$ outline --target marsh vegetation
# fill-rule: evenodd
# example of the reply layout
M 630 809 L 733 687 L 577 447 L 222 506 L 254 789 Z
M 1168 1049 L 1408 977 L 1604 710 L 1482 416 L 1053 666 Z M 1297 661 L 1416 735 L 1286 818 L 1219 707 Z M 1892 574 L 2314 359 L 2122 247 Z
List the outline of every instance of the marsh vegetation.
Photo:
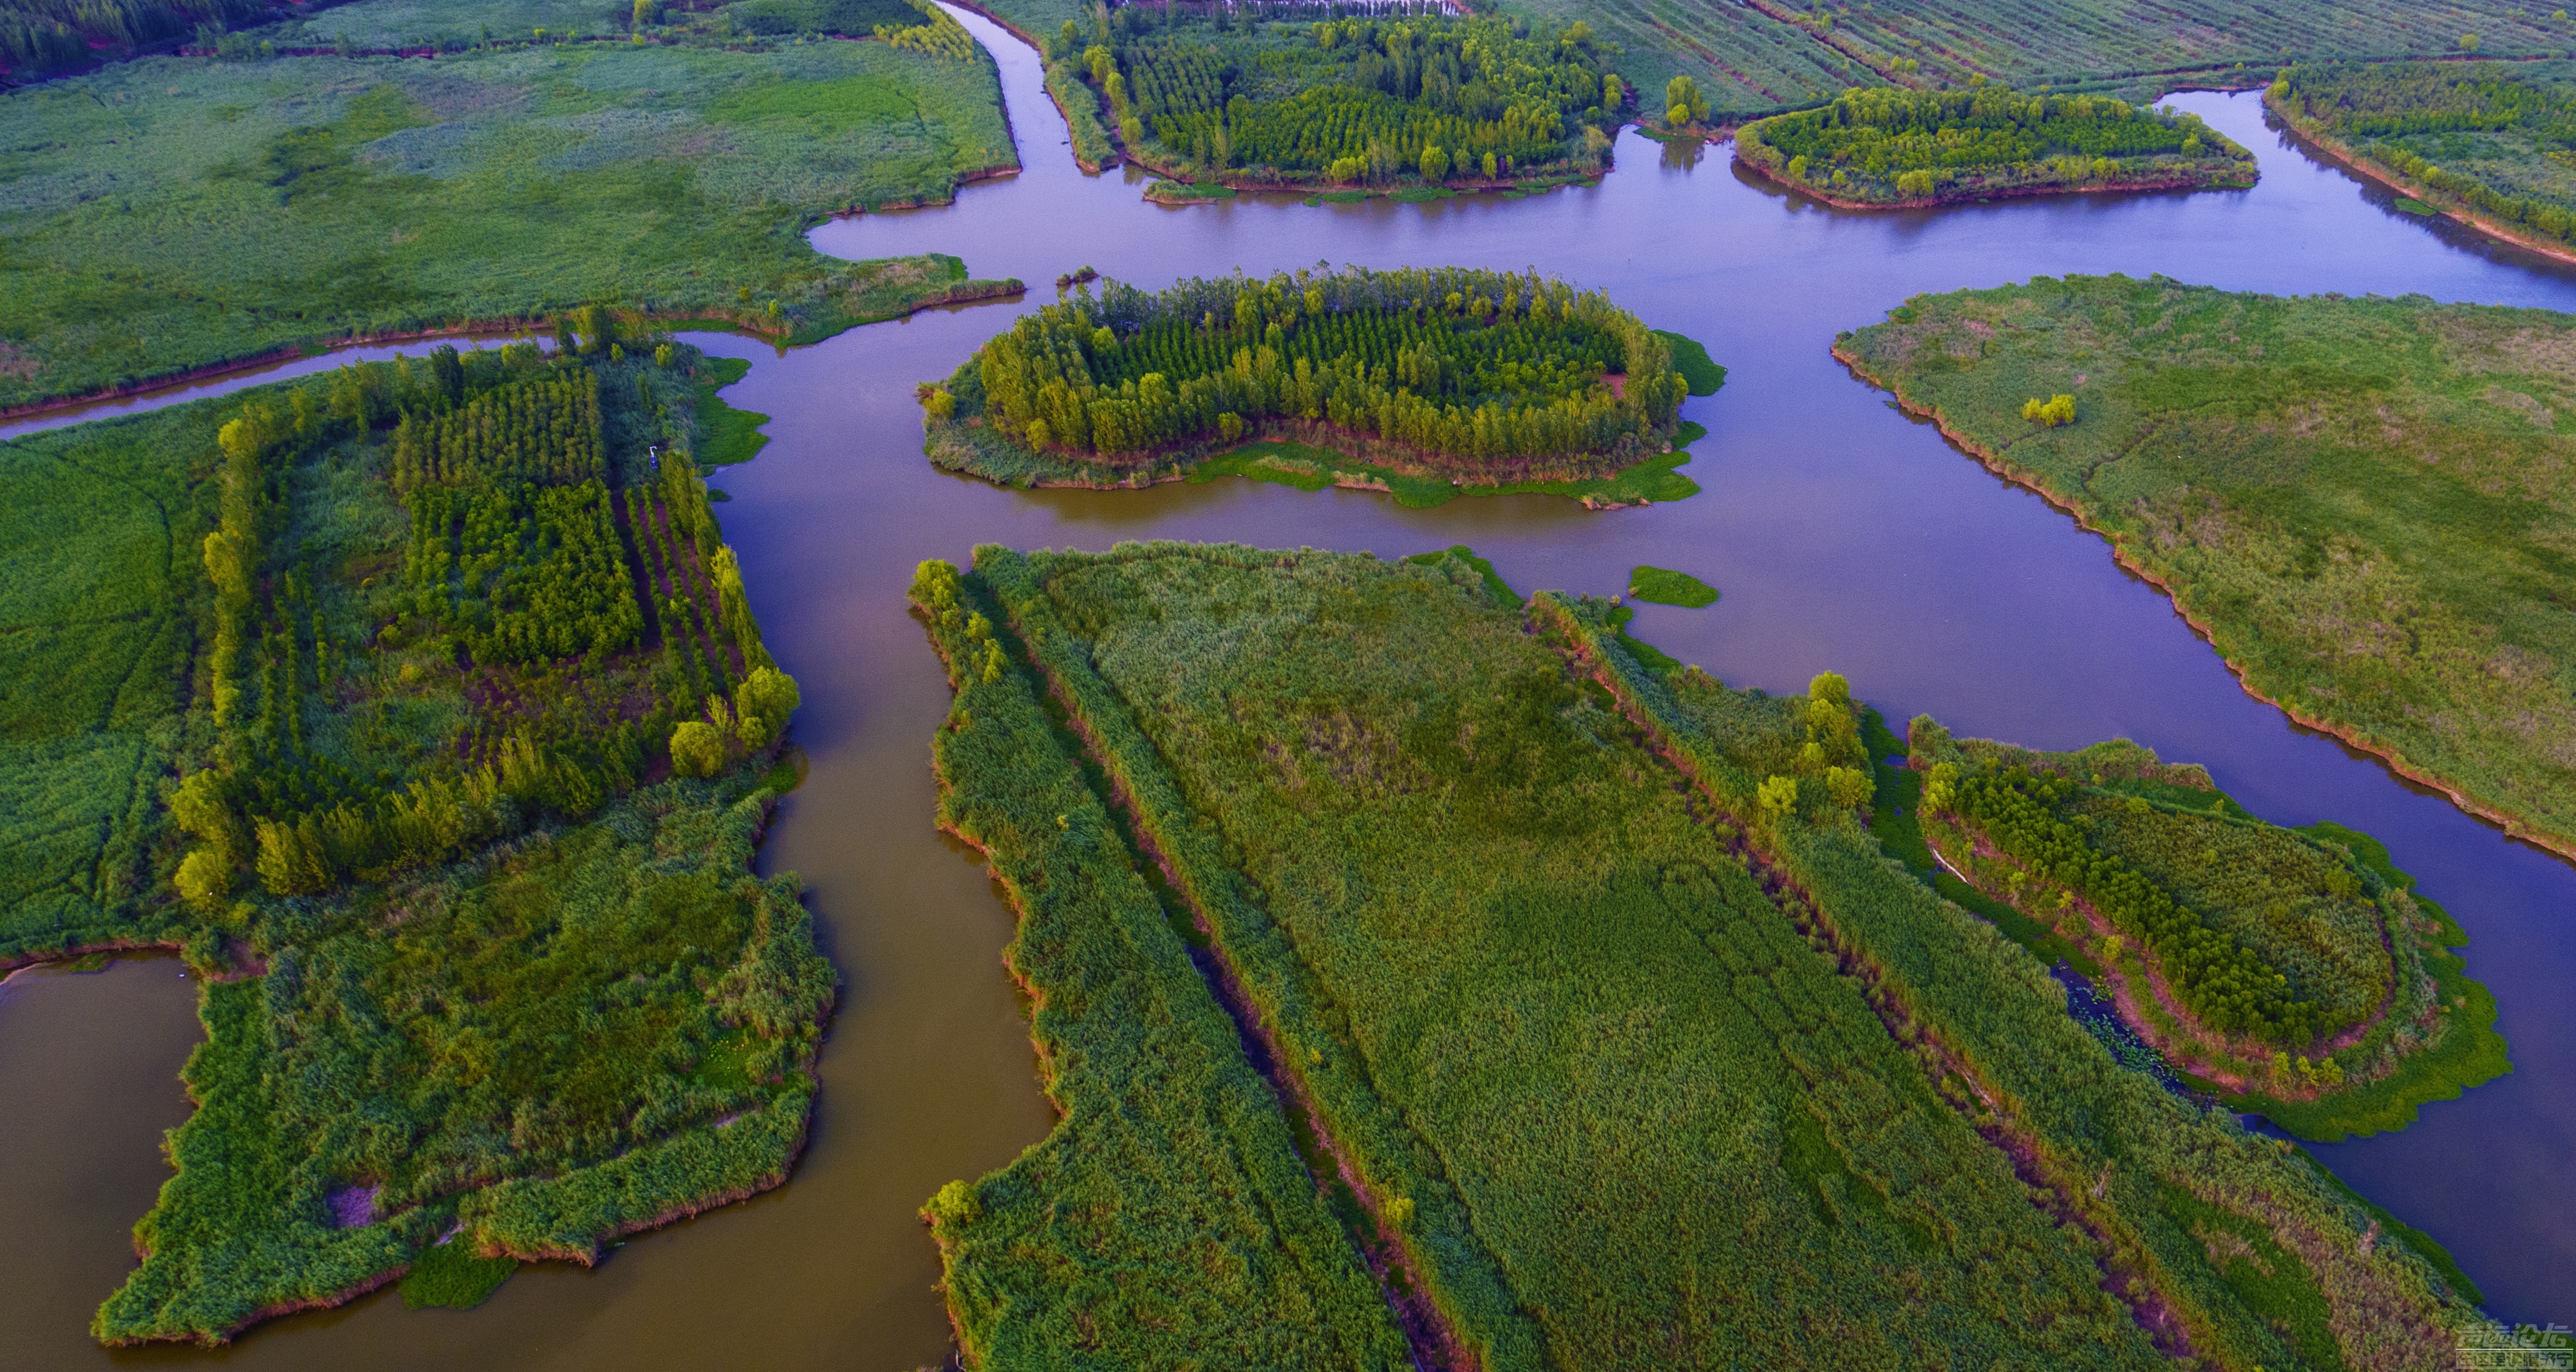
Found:
M 2063 1012 L 2063 994 L 2029 955 L 1886 860 L 1860 820 L 1873 795 L 1861 707 L 1830 673 L 1803 699 L 1733 691 L 1692 668 L 1642 665 L 1606 604 L 1543 594 L 1526 604 L 1457 552 L 1389 564 L 1359 555 L 1149 544 L 1089 555 L 980 549 L 972 574 L 926 568 L 921 585 L 951 586 L 971 643 L 942 628 L 940 591 L 916 591 L 961 692 L 943 746 L 1060 702 L 1063 800 L 1028 805 L 1037 842 L 1004 873 L 1028 911 L 1098 888 L 1057 838 L 1118 815 L 1080 846 L 1155 895 L 1171 923 L 1206 940 L 1205 966 L 1253 1007 L 1268 1071 L 1330 1144 L 1318 1178 L 1350 1185 L 1349 1244 L 1391 1235 L 1405 1261 L 1389 1292 L 1420 1291 L 1464 1360 L 1482 1367 L 1719 1365 L 1747 1353 L 1847 1362 L 1871 1349 L 1943 1362 L 2042 1349 L 2053 1365 L 2152 1366 L 2172 1338 L 2227 1361 L 2352 1366 L 2391 1340 L 2433 1356 L 2464 1311 L 2435 1268 L 2397 1243 L 2353 1247 L 2370 1222 L 2303 1163 L 2121 1066 Z M 1099 1239 L 1058 1229 L 1042 1245 L 946 1248 L 960 1324 L 1044 1327 L 1079 1308 L 1069 1286 L 1004 1285 L 1005 1263 L 1085 1271 Z M 1019 1232 L 1085 1193 L 1071 1177 L 1033 1191 L 1030 1161 L 942 1193 L 932 1213 Z M 1231 1193 L 1191 1133 L 1132 1132 L 1130 1171 Z M 1126 1298 L 1190 1299 L 1197 1267 L 1179 1258 L 1130 1266 Z M 2197 1236 L 2215 1226 L 2263 1237 L 2264 1281 Z M 1101 1327 L 1107 1347 L 1179 1351 L 1160 1325 Z M 1132 1042 L 1158 1042 L 1171 1020 L 1121 1019 Z M 942 768 L 952 794 L 985 781 Z M 1027 924 L 1022 947 L 1063 948 Z

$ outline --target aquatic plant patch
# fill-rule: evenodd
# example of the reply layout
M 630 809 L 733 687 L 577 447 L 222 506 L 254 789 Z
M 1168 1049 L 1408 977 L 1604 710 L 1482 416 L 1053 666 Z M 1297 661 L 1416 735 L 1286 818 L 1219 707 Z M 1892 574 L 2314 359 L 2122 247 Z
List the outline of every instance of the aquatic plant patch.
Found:
M 2200 1197 L 2295 1244 L 2345 1245 L 2303 1290 L 2382 1337 L 2433 1350 L 2464 1313 L 2425 1264 L 2394 1244 L 2354 1256 L 2365 1223 L 2298 1162 L 2121 1067 L 2066 1015 L 2054 982 L 2017 949 L 1883 859 L 1854 813 L 1874 794 L 1855 701 L 1830 673 L 1804 698 L 1737 693 L 1679 664 L 1652 670 L 1627 651 L 1608 604 L 1543 594 L 1525 604 L 1464 553 L 1385 562 L 1363 555 L 1132 543 L 1105 554 L 979 552 L 967 584 L 995 605 L 986 681 L 1033 664 L 1106 794 L 1162 875 L 1166 909 L 1206 938 L 1205 966 L 1249 1005 L 1262 1056 L 1312 1118 L 1367 1224 L 1400 1243 L 1404 1290 L 1423 1293 L 1464 1356 L 1485 1367 L 1719 1365 L 1757 1353 L 1848 1362 L 1882 1344 L 1948 1363 L 1976 1348 L 2044 1349 L 2050 1365 L 2153 1365 L 2160 1357 L 2140 1318 L 2177 1321 L 2217 1357 L 2290 1364 L 2289 1344 L 2235 1294 L 2163 1203 L 2159 1177 L 2190 1175 Z M 1055 858 L 1044 889 L 1074 889 Z
M 1251 279 L 1190 280 L 1155 295 L 1113 281 L 1041 309 L 977 350 L 944 384 L 920 387 L 933 463 L 1010 484 L 1132 484 L 1179 475 L 1204 458 L 1265 436 L 1325 447 L 1412 476 L 1479 485 L 1602 479 L 1670 450 L 1686 386 L 1663 339 L 1603 297 L 1548 279 L 1465 269 L 1373 271 L 1356 268 Z
M 1841 337 L 1836 353 L 2005 474 L 2041 490 L 2112 541 L 2121 561 L 2161 585 L 2260 696 L 2444 789 L 2464 805 L 2561 852 L 2576 852 L 2576 708 L 2563 683 L 2576 661 L 2576 621 L 2561 601 L 2574 567 L 2560 532 L 2576 520 L 2566 423 L 2576 318 L 2542 311 L 2437 304 L 2427 299 L 2280 298 L 2110 276 L 1914 298 L 1878 324 Z M 2031 395 L 2074 394 L 2076 422 L 2046 427 L 2019 416 Z
M 2018 194 L 2135 188 L 2243 187 L 2253 184 L 2257 172 L 2252 155 L 2190 114 L 2163 114 L 2108 96 L 2027 95 L 1989 84 L 1965 91 L 1853 90 L 1822 109 L 1775 116 L 1746 125 L 1735 134 L 1738 156 L 1779 180 L 1839 202 L 1911 204 Z
M 942 256 L 846 264 L 814 253 L 800 234 L 821 216 L 847 209 L 947 199 L 964 177 L 1016 164 L 988 57 L 944 58 L 868 43 L 766 41 L 746 47 L 539 45 L 416 60 L 322 56 L 253 61 L 155 57 L 0 95 L 0 116 L 25 133 L 20 150 L 0 158 L 0 379 L 0 408 L 105 389 L 330 339 L 552 317 L 589 304 L 745 328 L 786 340 L 809 339 L 932 301 L 996 290 Z

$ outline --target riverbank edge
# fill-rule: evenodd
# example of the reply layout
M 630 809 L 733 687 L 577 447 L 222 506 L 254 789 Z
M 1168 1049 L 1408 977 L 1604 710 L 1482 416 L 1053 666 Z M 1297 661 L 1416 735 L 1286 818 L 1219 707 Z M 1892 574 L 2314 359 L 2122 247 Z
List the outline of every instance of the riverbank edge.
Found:
M 2255 183 L 2178 174 L 2162 176 L 2120 179 L 2076 185 L 2031 185 L 1997 189 L 1975 194 L 1941 195 L 1882 201 L 1856 199 L 1836 195 L 1772 171 L 1744 154 L 1740 140 L 1735 142 L 1735 164 L 1750 170 L 1766 183 L 1840 209 L 1858 211 L 1894 211 L 1946 207 L 1999 200 L 2051 196 L 2163 191 L 2248 190 Z
M 2265 111 L 2279 118 L 2284 127 L 2314 156 L 2357 177 L 2377 183 L 2417 201 L 2476 232 L 2512 246 L 2558 262 L 2576 264 L 2576 247 L 2561 241 L 2543 240 L 2509 228 L 2450 194 L 2425 185 L 2373 161 L 2327 132 L 2323 124 L 2294 114 L 2267 86 L 2261 96 Z
M 1247 432 L 1243 441 L 1216 451 L 1186 452 L 1167 467 L 1159 462 L 1117 479 L 1087 477 L 1078 469 L 1056 464 L 1059 473 L 1032 477 L 1023 483 L 994 473 L 980 460 L 983 454 L 971 438 L 947 438 L 942 428 L 932 428 L 925 436 L 924 452 L 935 467 L 1008 489 L 1140 490 L 1167 483 L 1214 479 L 1200 476 L 1201 469 L 1264 444 L 1292 443 L 1331 453 L 1366 467 L 1380 467 L 1395 475 L 1432 482 L 1448 479 L 1443 473 L 1407 470 L 1400 463 L 1380 462 L 1336 443 L 1312 441 L 1342 432 L 1334 425 L 1310 421 L 1281 432 Z M 1660 462 L 1675 470 L 1688 459 L 1688 444 L 1706 435 L 1704 430 L 1684 441 L 1687 425 L 1667 438 L 1666 448 L 1600 476 L 1528 476 L 1515 481 L 1465 483 L 1451 480 L 1451 489 L 1459 496 L 1556 493 L 1509 489 L 1518 485 L 1595 482 L 1611 483 Z M 1329 474 L 1331 487 L 1394 494 L 1384 479 L 1336 468 Z M 1562 495 L 1596 511 L 1663 503 L 1644 498 L 1632 501 L 1599 499 L 1598 494 Z M 955 460 L 942 461 L 943 451 Z
M 1072 132 L 1073 120 L 1061 97 L 1045 79 L 1049 65 L 1044 43 L 1037 37 L 979 0 L 941 0 L 946 3 L 975 14 L 999 27 L 1032 50 L 1040 65 L 1040 86 L 1067 125 L 1069 149 L 1077 166 L 1087 174 L 1098 175 L 1116 166 L 1116 159 L 1097 163 L 1082 156 Z M 1121 151 L 1114 127 L 1102 120 L 1113 154 Z M 1006 129 L 1011 127 L 1007 95 L 1002 100 Z
M 2520 840 L 2567 861 L 2576 863 L 2576 840 L 2536 828 L 2526 817 L 2474 798 L 2448 780 L 2411 762 L 2391 747 L 2370 740 L 2355 729 L 2314 717 L 2256 687 L 2243 663 L 2228 655 L 2218 642 L 2213 626 L 2183 606 L 2172 584 L 2137 560 L 2123 543 L 2031 472 L 2007 461 L 1955 429 L 1937 407 L 1916 404 L 1870 370 L 1844 340 L 1837 340 L 1830 352 L 1859 379 L 1888 394 L 1904 414 L 1929 420 L 1949 443 L 1978 460 L 1992 473 L 2032 492 L 2108 545 L 2118 566 L 2165 595 L 2175 614 L 2212 647 L 2248 696 L 2281 712 L 2296 724 L 2374 758 L 2402 778 L 2441 793 L 2459 809 L 2502 830 L 2509 838 Z
M 0 423 L 144 396 L 345 349 L 453 338 L 526 335 L 549 327 L 570 310 L 551 314 L 478 316 L 429 327 L 311 338 L 284 343 L 269 351 L 160 374 L 103 390 L 51 397 L 0 409 Z M 905 300 L 899 308 L 882 314 L 850 318 L 805 331 L 761 328 L 762 318 L 748 311 L 728 312 L 712 306 L 658 311 L 634 306 L 610 307 L 622 323 L 654 326 L 672 332 L 691 329 L 731 332 L 786 348 L 820 342 L 856 327 L 902 319 L 926 309 L 1010 297 L 1028 289 L 1017 278 L 979 279 L 967 277 Z

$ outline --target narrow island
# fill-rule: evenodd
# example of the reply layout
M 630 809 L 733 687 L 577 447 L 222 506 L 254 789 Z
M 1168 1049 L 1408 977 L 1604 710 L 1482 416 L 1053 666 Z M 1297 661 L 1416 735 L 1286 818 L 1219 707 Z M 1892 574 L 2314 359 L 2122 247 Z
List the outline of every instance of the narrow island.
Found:
M 1735 132 L 1736 155 L 1744 162 L 1791 189 L 1843 208 L 1907 208 L 2013 196 L 2082 192 L 2249 187 L 2257 177 L 2253 155 L 2192 115 L 2161 112 L 2103 95 L 2026 94 L 1998 85 L 1980 84 L 1965 90 L 1852 89 L 1822 108 L 1758 119 Z
M 940 467 L 1011 486 L 1131 487 L 1231 474 L 1390 491 L 1417 505 L 1465 494 L 1536 492 L 1571 496 L 1595 508 L 1681 499 L 1699 488 L 1676 471 L 1695 432 L 1676 417 L 1692 382 L 1676 366 L 1670 341 L 1600 295 L 1552 279 L 1462 268 L 1379 270 L 1359 269 L 1186 281 L 1155 295 L 1112 280 L 1040 309 L 982 346 L 944 383 L 922 383 L 927 455 Z M 1692 344 L 1702 379 L 1713 386 L 1723 374 Z
M 966 1368 L 1031 1366 L 1076 1340 L 1105 1365 L 1323 1369 L 1692 1366 L 1741 1361 L 1971 1365 L 2000 1347 L 2064 1368 L 2159 1368 L 2183 1350 L 2211 1367 L 2442 1365 L 2478 1314 L 2438 1245 L 2386 1224 L 2301 1155 L 2123 1065 L 2075 1020 L 2043 963 L 1888 857 L 1868 820 L 1893 805 L 1884 726 L 1829 672 L 1800 697 L 1730 689 L 1698 669 L 1634 654 L 1609 601 L 1517 592 L 1464 548 L 1386 562 L 1364 554 L 1133 542 L 1102 554 L 978 548 L 972 570 L 925 562 L 911 593 L 956 694 L 933 746 L 941 825 L 982 851 L 1021 924 L 1010 950 L 1060 1123 L 1003 1170 L 944 1186 L 925 1206 Z
M 2369 837 L 2327 824 L 2296 831 L 2260 822 L 2218 789 L 2203 767 L 2162 763 L 2151 750 L 2120 740 L 2069 753 L 2040 752 L 1951 735 L 1926 716 L 1909 726 L 1907 759 L 1916 825 L 1934 863 L 2020 918 L 1998 921 L 2044 957 L 2060 949 L 2102 983 L 2122 1020 L 2181 1074 L 2302 1137 L 2326 1142 L 2411 1124 L 2422 1101 L 2447 1099 L 2510 1070 L 2493 998 L 2452 951 L 2468 939 L 2436 902 L 2418 894 Z
M 2568 140 L 2576 128 L 2576 61 L 2499 63 L 2304 63 L 2285 69 L 2265 92 L 2265 104 L 2303 139 L 2357 172 L 2405 194 L 2399 209 L 2448 214 L 2486 234 L 2562 261 L 2576 261 L 2576 168 L 2569 164 Z
M 799 773 L 783 741 L 800 692 L 769 658 L 692 453 L 725 425 L 710 358 L 596 311 L 550 357 L 532 343 L 373 364 L 0 443 L 0 557 L 31 572 L 8 592 L 14 651 L 0 658 L 0 792 L 10 796 L 0 891 L 0 969 L 129 948 L 178 949 L 199 987 L 206 1035 L 182 1075 L 196 1110 L 167 1144 L 174 1173 L 134 1232 L 140 1264 L 92 1324 L 101 1342 L 224 1341 L 261 1319 L 341 1302 L 397 1279 L 412 1304 L 474 1304 L 524 1260 L 594 1261 L 605 1242 L 779 1185 L 802 1146 L 816 1086 L 811 1064 L 837 987 L 791 876 L 755 877 L 750 866 L 773 800 Z
M 1589 26 L 1467 15 L 1362 13 L 1322 19 L 1285 10 L 1130 5 L 1098 11 L 1088 25 L 1069 19 L 1045 41 L 1049 90 L 1066 110 L 1079 160 L 1094 170 L 1112 160 L 1111 131 L 1129 159 L 1166 178 L 1148 188 L 1147 198 L 1174 204 L 1231 197 L 1239 189 L 1311 193 L 1314 202 L 1384 196 L 1425 201 L 1475 189 L 1527 194 L 1599 175 L 1632 95 L 1614 69 L 1614 50 L 1596 41 Z

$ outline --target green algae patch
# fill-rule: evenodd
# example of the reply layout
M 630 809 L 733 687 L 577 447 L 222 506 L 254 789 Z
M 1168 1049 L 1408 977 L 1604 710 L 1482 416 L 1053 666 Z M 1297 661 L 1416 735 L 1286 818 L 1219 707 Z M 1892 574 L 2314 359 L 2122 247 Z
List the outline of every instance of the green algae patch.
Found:
M 1721 592 L 1687 573 L 1642 564 L 1632 569 L 1627 594 L 1631 600 L 1690 608 L 1702 608 L 1717 602 Z

